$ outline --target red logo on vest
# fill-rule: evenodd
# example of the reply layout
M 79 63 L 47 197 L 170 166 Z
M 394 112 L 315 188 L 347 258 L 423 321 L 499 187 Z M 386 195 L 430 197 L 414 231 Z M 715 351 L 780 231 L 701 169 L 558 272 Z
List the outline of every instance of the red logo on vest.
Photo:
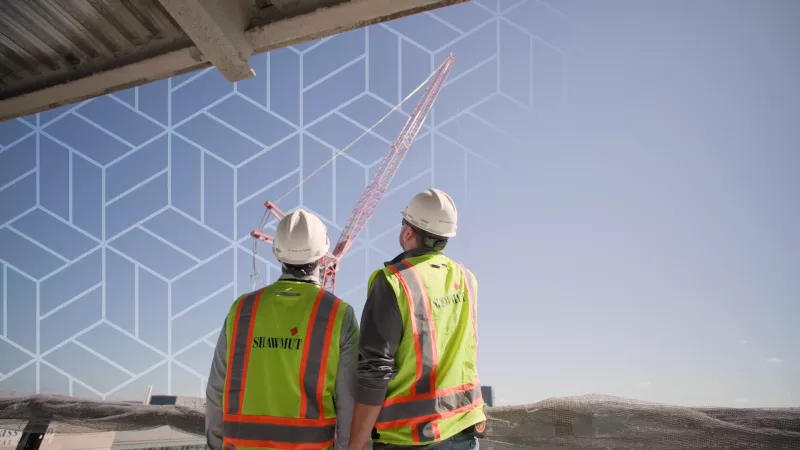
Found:
M 298 329 L 295 327 L 290 330 L 291 335 L 294 336 L 298 333 Z
M 455 282 L 454 284 L 454 288 L 457 290 L 461 289 L 460 288 L 460 287 L 459 283 Z

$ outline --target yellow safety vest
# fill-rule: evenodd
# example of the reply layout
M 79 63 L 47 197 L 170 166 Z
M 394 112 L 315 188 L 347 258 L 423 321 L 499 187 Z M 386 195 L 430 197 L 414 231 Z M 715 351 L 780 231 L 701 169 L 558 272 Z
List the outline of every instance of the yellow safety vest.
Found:
M 223 399 L 223 446 L 224 450 L 266 449 L 331 449 L 335 443 L 336 413 L 333 401 L 338 365 L 341 326 L 347 304 L 315 284 L 283 280 L 241 297 L 232 305 L 227 320 L 227 371 Z
M 477 283 L 471 272 L 439 252 L 406 259 L 373 273 L 369 281 L 370 285 L 377 274 L 382 271 L 395 293 L 403 322 L 403 336 L 396 352 L 397 375 L 388 385 L 387 394 L 375 427 L 379 436 L 374 441 L 398 445 L 423 445 L 441 441 L 485 420 L 477 366 Z

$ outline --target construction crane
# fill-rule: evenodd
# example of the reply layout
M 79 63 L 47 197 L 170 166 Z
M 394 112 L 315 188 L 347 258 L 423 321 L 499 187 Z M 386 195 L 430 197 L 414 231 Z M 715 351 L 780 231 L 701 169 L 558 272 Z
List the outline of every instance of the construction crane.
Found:
M 335 292 L 337 274 L 340 263 L 371 217 L 391 182 L 396 172 L 415 139 L 443 86 L 450 72 L 455 56 L 451 53 L 447 58 L 429 78 L 430 82 L 426 90 L 398 136 L 381 162 L 378 169 L 356 204 L 333 250 L 324 255 L 322 263 L 322 286 L 331 292 Z M 274 238 L 261 231 L 269 214 L 273 215 L 278 221 L 286 215 L 274 202 L 268 201 L 264 203 L 267 210 L 259 228 L 250 232 L 253 238 L 272 244 Z M 256 266 L 256 253 L 254 249 L 254 270 Z M 338 154 L 334 158 L 350 147 L 353 143 Z M 372 129 L 361 135 L 363 136 Z

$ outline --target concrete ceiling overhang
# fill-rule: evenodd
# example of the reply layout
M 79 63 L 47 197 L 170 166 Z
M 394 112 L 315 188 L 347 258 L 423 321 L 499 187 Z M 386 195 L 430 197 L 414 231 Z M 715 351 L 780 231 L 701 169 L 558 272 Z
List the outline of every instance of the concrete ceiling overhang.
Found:
M 67 0 L 1 0 L 0 5 L 0 121 L 31 114 L 214 65 L 231 83 L 255 76 L 248 59 L 253 55 L 461 2 L 468 0 Z

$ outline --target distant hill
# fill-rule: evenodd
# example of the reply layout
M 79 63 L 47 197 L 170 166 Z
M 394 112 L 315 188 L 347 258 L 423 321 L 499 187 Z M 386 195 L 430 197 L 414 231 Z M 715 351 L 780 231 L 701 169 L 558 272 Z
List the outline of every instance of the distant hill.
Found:
M 736 449 L 741 448 L 800 449 L 800 408 L 738 408 L 684 407 L 602 395 L 587 395 L 575 397 L 551 398 L 533 404 L 487 408 L 487 436 L 482 440 L 481 450 L 539 448 L 620 449 L 635 448 L 658 449 Z M 177 438 L 187 442 L 200 442 L 204 433 L 204 413 L 199 399 L 190 397 L 153 396 L 160 405 L 125 402 L 98 401 L 62 396 L 39 395 L 30 397 L 0 398 L 0 429 L 22 430 L 29 419 L 52 419 L 52 428 L 58 433 L 83 433 L 99 431 L 116 431 L 120 437 L 133 431 L 171 428 L 180 432 Z

